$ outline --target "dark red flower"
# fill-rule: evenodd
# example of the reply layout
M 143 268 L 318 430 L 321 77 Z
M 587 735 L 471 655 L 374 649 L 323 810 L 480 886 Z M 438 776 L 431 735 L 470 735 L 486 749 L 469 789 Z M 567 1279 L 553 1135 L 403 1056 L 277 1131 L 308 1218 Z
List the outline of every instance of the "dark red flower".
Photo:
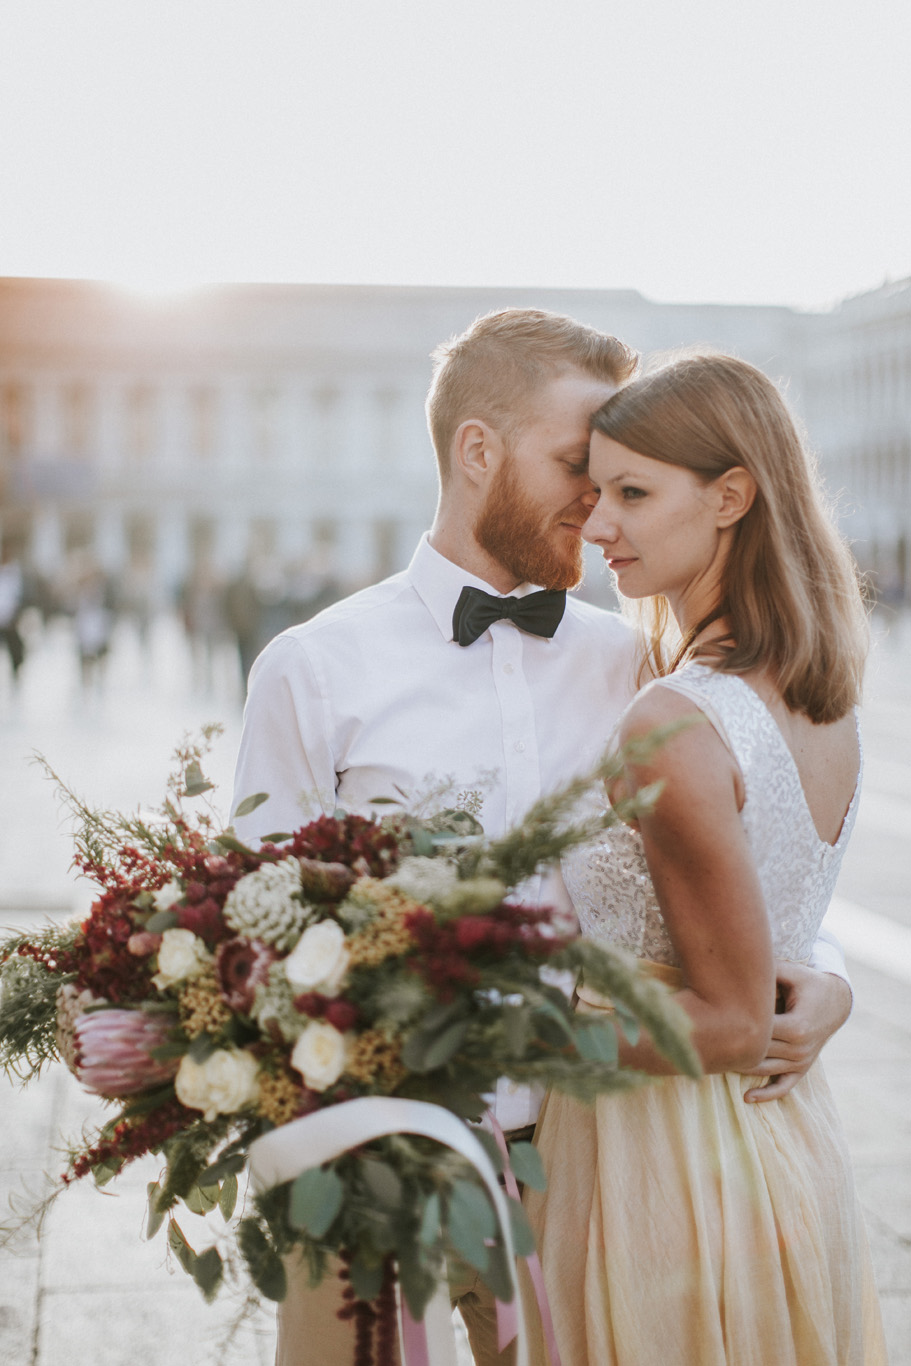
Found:
M 207 897 L 192 904 L 178 908 L 179 927 L 196 933 L 210 949 L 232 934 L 224 919 L 221 906 L 213 897 Z
M 456 942 L 461 949 L 470 950 L 490 941 L 495 924 L 488 916 L 465 916 L 454 923 Z
M 220 983 L 223 997 L 232 1010 L 247 1014 L 252 1009 L 256 988 L 267 981 L 270 966 L 278 956 L 275 948 L 258 940 L 232 938 L 220 944 L 216 953 L 216 970 Z
M 357 1007 L 349 1001 L 340 998 L 336 998 L 329 1001 L 324 1011 L 324 1019 L 338 1031 L 343 1033 L 353 1028 L 359 1019 L 360 1013 Z
M 331 999 L 317 992 L 310 991 L 301 994 L 294 998 L 294 1007 L 300 1013 L 312 1018 L 322 1018 Z

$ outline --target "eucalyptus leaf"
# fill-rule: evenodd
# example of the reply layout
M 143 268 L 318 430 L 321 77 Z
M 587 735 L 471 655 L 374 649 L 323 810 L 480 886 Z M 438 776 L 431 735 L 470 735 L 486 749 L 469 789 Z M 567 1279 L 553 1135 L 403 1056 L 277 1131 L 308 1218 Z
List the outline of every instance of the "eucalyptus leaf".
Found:
M 243 799 L 236 808 L 233 814 L 233 819 L 246 816 L 250 814 L 254 811 L 268 799 L 269 794 L 264 792 L 260 792 Z
M 496 1229 L 496 1219 L 487 1197 L 480 1188 L 465 1180 L 457 1180 L 453 1185 L 449 1204 L 447 1230 L 450 1240 L 463 1258 L 483 1274 L 489 1264 L 489 1251 L 485 1242 L 494 1236 Z
M 198 1064 L 202 1064 L 218 1050 L 218 1043 L 216 1039 L 205 1033 L 200 1033 L 193 1040 L 189 1048 L 188 1055 L 192 1061 Z
M 185 794 L 189 796 L 196 796 L 213 789 L 214 785 L 205 778 L 200 765 L 197 760 L 193 760 L 187 766 L 184 773 Z
M 245 1158 L 243 1152 L 232 1152 L 224 1154 L 203 1170 L 199 1177 L 199 1184 L 204 1185 L 211 1185 L 223 1179 L 226 1175 L 239 1173 L 245 1165 Z
M 502 1014 L 502 1022 L 504 1037 L 507 1049 L 512 1056 L 519 1057 L 523 1056 L 529 1043 L 532 1031 L 532 1025 L 527 1006 L 504 1006 Z
M 292 838 L 291 832 L 279 831 L 267 834 L 262 837 L 262 843 L 274 844 L 278 845 Z
M 223 1180 L 219 1194 L 218 1203 L 221 1214 L 226 1222 L 231 1219 L 236 1205 L 238 1193 L 238 1182 L 235 1174 L 229 1174 Z
M 294 1228 L 303 1229 L 315 1238 L 321 1238 L 328 1230 L 341 1208 L 344 1195 L 344 1184 L 333 1169 L 313 1168 L 301 1173 L 292 1184 L 288 1212 L 289 1221 Z
M 469 1026 L 469 1021 L 464 1019 L 456 1021 L 441 1033 L 428 1045 L 424 1054 L 424 1070 L 430 1071 L 443 1065 L 453 1057 L 465 1039 Z
M 412 841 L 413 851 L 416 856 L 431 857 L 434 852 L 434 841 L 430 832 L 418 826 L 410 826 L 408 832 Z
M 461 1001 L 457 1000 L 453 1002 L 444 1003 L 438 1002 L 431 1006 L 423 1015 L 420 1022 L 420 1029 L 429 1034 L 436 1032 L 462 1012 L 464 1008 Z
M 405 1299 L 412 1317 L 417 1321 L 423 1320 L 425 1309 L 433 1294 L 436 1284 L 435 1278 L 414 1254 L 411 1250 L 402 1249 L 397 1260 L 398 1279 Z
M 145 928 L 148 932 L 156 934 L 163 933 L 167 930 L 178 925 L 180 916 L 172 910 L 161 910 L 153 914 L 146 923 Z
M 225 851 L 238 853 L 246 855 L 254 855 L 254 851 L 232 834 L 225 832 L 215 837 L 213 842 L 221 852 Z
M 122 1164 L 118 1163 L 103 1163 L 93 1168 L 93 1175 L 96 1186 L 100 1188 L 108 1184 L 120 1171 Z
M 634 1046 L 638 1042 L 641 1031 L 640 1022 L 633 1013 L 618 1002 L 615 1006 L 616 1016 L 624 1035 L 630 1044 Z
M 184 1270 L 192 1275 L 194 1271 L 196 1260 L 196 1254 L 187 1241 L 182 1231 L 174 1218 L 169 1220 L 168 1233 L 168 1239 L 169 1245 Z
M 430 1247 L 437 1241 L 440 1232 L 441 1214 L 440 1196 L 434 1191 L 428 1198 L 424 1206 L 419 1233 L 419 1239 L 422 1245 Z
M 488 1263 L 482 1278 L 497 1300 L 507 1303 L 512 1301 L 514 1294 L 514 1290 L 509 1263 L 503 1244 L 498 1243 L 488 1248 Z
M 483 1129 L 477 1129 L 473 1135 L 484 1149 L 498 1176 L 503 1170 L 503 1157 L 498 1143 L 494 1135 Z
M 369 1263 L 359 1256 L 354 1258 L 350 1266 L 350 1281 L 359 1299 L 367 1301 L 371 1301 L 376 1298 L 382 1287 L 384 1276 L 384 1265 L 381 1261 Z
M 361 1163 L 361 1172 L 371 1192 L 381 1205 L 388 1209 L 395 1210 L 402 1200 L 402 1182 L 392 1166 L 385 1162 L 372 1158 L 365 1158 Z
M 581 1026 L 576 1030 L 576 1046 L 581 1057 L 587 1060 L 616 1064 L 618 1060 L 618 1046 L 616 1032 L 610 1021 L 593 1020 Z
M 518 1181 L 536 1190 L 542 1191 L 546 1189 L 546 1178 L 538 1151 L 531 1143 L 517 1142 L 509 1145 L 510 1164 Z
M 215 1247 L 211 1247 L 197 1256 L 192 1274 L 195 1281 L 200 1288 L 207 1302 L 211 1303 L 216 1295 L 224 1275 L 224 1268 L 221 1256 Z
M 244 1218 L 237 1227 L 237 1240 L 254 1284 L 264 1297 L 277 1302 L 283 1300 L 287 1292 L 287 1277 L 283 1262 L 270 1245 L 256 1221 L 251 1218 Z
M 517 1256 L 524 1257 L 531 1256 L 535 1249 L 534 1236 L 522 1205 L 513 1199 L 508 1199 L 508 1206 L 511 1231 L 514 1249 Z
M 164 1221 L 166 1209 L 160 1205 L 159 1200 L 161 1193 L 161 1188 L 158 1182 L 150 1182 L 147 1186 L 148 1204 L 149 1208 L 146 1232 L 147 1239 L 154 1237 Z
M 218 1201 L 218 1186 L 205 1188 L 195 1184 L 184 1198 L 184 1202 L 193 1214 L 205 1215 L 215 1208 Z

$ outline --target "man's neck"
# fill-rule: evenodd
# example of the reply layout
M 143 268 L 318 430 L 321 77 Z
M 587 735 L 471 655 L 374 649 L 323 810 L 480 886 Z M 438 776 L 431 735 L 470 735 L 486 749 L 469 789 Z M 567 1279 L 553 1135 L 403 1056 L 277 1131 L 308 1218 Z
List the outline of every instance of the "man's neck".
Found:
M 519 584 L 514 575 L 499 562 L 480 547 L 469 530 L 457 526 L 449 528 L 437 519 L 429 534 L 429 543 L 436 552 L 473 576 L 480 579 L 501 594 L 510 594 Z

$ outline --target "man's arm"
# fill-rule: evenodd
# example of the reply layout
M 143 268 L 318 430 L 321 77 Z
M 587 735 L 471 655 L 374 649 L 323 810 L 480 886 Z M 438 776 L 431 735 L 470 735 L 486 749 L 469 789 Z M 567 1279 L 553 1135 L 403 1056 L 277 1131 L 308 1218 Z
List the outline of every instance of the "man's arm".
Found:
M 243 728 L 235 774 L 232 813 L 243 799 L 264 791 L 269 798 L 250 815 L 235 821 L 239 838 L 252 842 L 274 832 L 292 832 L 321 810 L 331 812 L 335 807 L 336 775 L 323 696 L 303 642 L 287 634 L 271 642 L 257 660 L 251 672 Z
M 853 1003 L 853 996 L 841 948 L 834 936 L 821 928 L 808 966 L 780 960 L 776 968 L 781 1013 L 775 1014 L 769 1053 L 754 1073 L 770 1077 L 769 1085 L 746 1092 L 745 1101 L 756 1102 L 779 1099 L 792 1089 L 815 1061 L 823 1047 L 849 1016 Z

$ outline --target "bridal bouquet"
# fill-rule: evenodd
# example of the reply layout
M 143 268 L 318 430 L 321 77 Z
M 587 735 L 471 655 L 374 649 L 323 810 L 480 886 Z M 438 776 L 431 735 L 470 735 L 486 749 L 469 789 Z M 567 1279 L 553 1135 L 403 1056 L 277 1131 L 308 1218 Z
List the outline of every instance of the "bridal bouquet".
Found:
M 201 768 L 209 737 L 180 748 L 164 806 L 151 817 L 95 811 L 62 789 L 77 819 L 75 865 L 101 889 L 86 919 L 8 938 L 0 949 L 0 1063 L 25 1080 L 61 1058 L 86 1088 L 110 1102 L 112 1117 L 71 1151 L 61 1185 L 89 1175 L 102 1185 L 140 1155 L 161 1154 L 163 1170 L 148 1189 L 148 1237 L 165 1225 L 170 1250 L 210 1299 L 230 1272 L 247 1271 L 261 1295 L 280 1301 L 286 1290 L 283 1256 L 296 1249 L 308 1260 L 313 1283 L 341 1262 L 348 1314 L 358 1318 L 363 1342 L 375 1330 L 380 1360 L 389 1334 L 396 1279 L 413 1317 L 419 1320 L 453 1251 L 479 1269 L 498 1297 L 510 1299 L 510 1271 L 489 1198 L 468 1161 L 426 1137 L 397 1133 L 367 1141 L 247 1201 L 235 1215 L 251 1144 L 277 1127 L 362 1097 L 389 1096 L 431 1102 L 466 1120 L 479 1120 L 498 1077 L 557 1087 L 585 1100 L 638 1079 L 617 1068 L 615 1025 L 576 1013 L 554 974 L 579 976 L 615 1001 L 619 1026 L 630 1032 L 642 1024 L 682 1071 L 699 1070 L 674 1002 L 620 954 L 561 933 L 551 912 L 507 899 L 518 883 L 610 819 L 572 822 L 583 780 L 537 805 L 522 826 L 498 841 L 484 840 L 470 801 L 422 822 L 396 810 L 380 822 L 342 813 L 321 817 L 293 832 L 274 832 L 256 851 L 219 826 L 206 798 L 192 818 L 186 803 L 210 790 Z M 177 1222 L 181 1204 L 198 1214 L 219 1208 L 228 1229 L 214 1245 L 196 1251 Z M 539 1183 L 536 1154 L 529 1144 L 513 1144 L 509 1160 L 520 1181 Z M 519 1206 L 512 1201 L 512 1234 L 519 1253 L 532 1250 Z M 503 1163 L 495 1143 L 482 1135 L 494 1164 Z M 235 815 L 248 814 L 265 796 L 244 801 Z

